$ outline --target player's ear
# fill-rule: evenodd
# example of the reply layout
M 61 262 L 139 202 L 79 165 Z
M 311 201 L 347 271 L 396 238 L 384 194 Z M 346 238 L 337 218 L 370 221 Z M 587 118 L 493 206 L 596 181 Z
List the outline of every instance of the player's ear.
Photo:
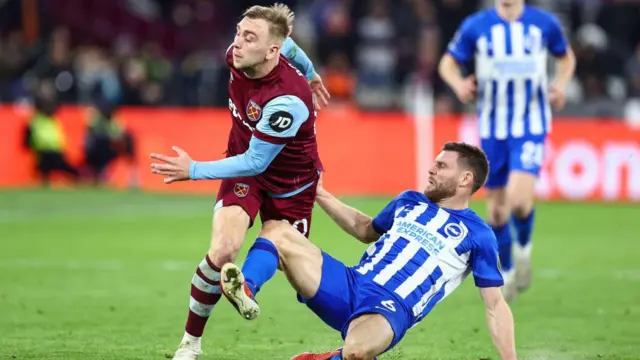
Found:
M 270 60 L 279 56 L 279 54 L 280 46 L 277 44 L 272 44 L 269 49 L 267 53 L 267 59 Z
M 473 173 L 470 171 L 463 171 L 460 177 L 460 186 L 463 187 L 473 187 Z

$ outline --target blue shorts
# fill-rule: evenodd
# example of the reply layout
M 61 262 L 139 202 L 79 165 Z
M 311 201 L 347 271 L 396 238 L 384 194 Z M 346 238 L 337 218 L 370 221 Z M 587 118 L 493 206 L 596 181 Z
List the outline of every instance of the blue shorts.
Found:
M 402 303 L 401 299 L 381 286 L 366 279 L 352 268 L 348 267 L 338 260 L 323 252 L 323 259 L 321 281 L 318 291 L 311 299 L 305 299 L 298 295 L 298 300 L 308 306 L 318 317 L 335 330 L 340 331 L 343 338 L 345 338 L 351 321 L 364 314 L 379 314 L 385 317 L 390 324 L 394 332 L 394 337 L 392 342 L 385 352 L 392 348 L 400 341 L 412 324 L 412 317 L 410 312 Z
M 495 139 L 481 139 L 481 147 L 485 152 L 489 161 L 490 168 L 488 178 L 485 186 L 488 188 L 502 188 L 506 186 L 511 172 L 516 171 L 530 173 L 538 177 L 544 158 L 544 147 L 546 135 L 541 135 L 537 136 L 529 136 L 524 138 L 499 140 Z

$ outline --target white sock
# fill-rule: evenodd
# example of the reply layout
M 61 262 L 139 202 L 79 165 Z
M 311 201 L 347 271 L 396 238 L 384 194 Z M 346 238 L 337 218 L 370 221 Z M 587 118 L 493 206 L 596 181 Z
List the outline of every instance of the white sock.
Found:
M 516 243 L 516 251 L 514 255 L 527 258 L 531 257 L 532 247 L 532 242 L 530 242 L 524 246 L 519 245 L 521 244 Z
M 201 337 L 196 337 L 191 335 L 186 332 L 185 333 L 183 337 L 183 341 L 187 341 L 191 343 L 200 343 L 201 341 Z

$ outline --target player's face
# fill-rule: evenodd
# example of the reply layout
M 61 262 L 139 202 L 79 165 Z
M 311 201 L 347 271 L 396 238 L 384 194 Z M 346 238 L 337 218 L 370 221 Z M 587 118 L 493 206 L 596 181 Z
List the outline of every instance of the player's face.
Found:
M 457 163 L 458 155 L 456 152 L 448 151 L 442 151 L 436 158 L 434 163 L 429 171 L 429 182 L 424 192 L 425 195 L 433 202 L 438 202 L 444 199 L 449 198 L 456 194 L 461 175 L 461 170 Z
M 250 19 L 245 17 L 238 23 L 236 35 L 233 44 L 233 63 L 234 67 L 241 70 L 251 68 L 262 63 L 266 60 L 272 58 L 277 55 L 278 45 L 273 42 L 269 32 L 269 26 L 266 20 L 258 19 Z

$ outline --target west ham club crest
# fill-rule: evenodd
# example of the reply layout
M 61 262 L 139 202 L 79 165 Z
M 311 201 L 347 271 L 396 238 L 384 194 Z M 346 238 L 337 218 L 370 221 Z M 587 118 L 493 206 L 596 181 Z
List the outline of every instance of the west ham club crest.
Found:
M 262 110 L 260 106 L 259 106 L 252 100 L 251 99 L 248 103 L 246 111 L 247 116 L 250 120 L 255 122 L 259 120 L 260 119 Z
M 248 184 L 242 183 L 236 183 L 234 186 L 234 192 L 239 198 L 243 198 L 247 196 L 249 191 L 250 186 Z

